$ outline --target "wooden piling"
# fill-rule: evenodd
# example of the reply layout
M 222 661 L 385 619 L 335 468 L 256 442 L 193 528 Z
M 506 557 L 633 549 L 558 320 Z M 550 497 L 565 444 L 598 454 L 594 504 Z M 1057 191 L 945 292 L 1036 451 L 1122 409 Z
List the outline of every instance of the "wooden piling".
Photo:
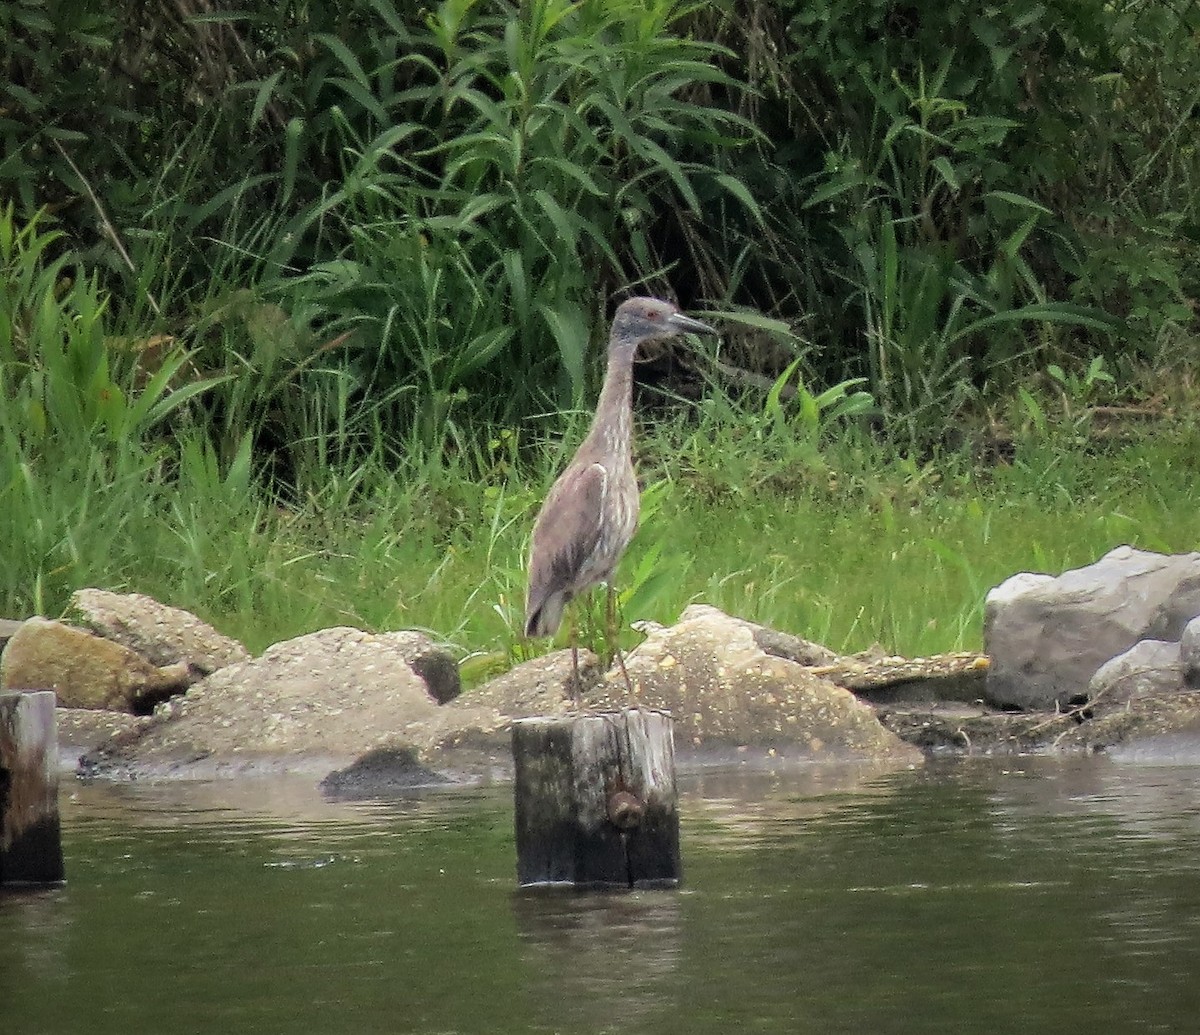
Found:
M 681 873 L 672 721 L 668 713 L 647 709 L 630 709 L 623 711 L 521 719 L 514 722 L 512 740 L 515 765 L 515 816 L 518 881 L 521 886 L 559 884 L 587 887 L 661 887 L 678 885 Z
M 55 695 L 50 690 L 0 694 L 0 884 L 19 883 L 49 883 L 64 880 L 64 871 L 57 798 L 58 784 L 58 755 L 55 718 Z

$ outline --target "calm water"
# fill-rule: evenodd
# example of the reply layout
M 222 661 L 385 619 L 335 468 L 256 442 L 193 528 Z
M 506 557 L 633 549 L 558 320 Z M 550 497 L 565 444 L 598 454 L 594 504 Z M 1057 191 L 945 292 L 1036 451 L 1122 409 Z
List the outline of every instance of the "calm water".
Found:
M 431 794 L 376 805 L 328 803 L 304 784 L 263 780 L 234 786 L 64 787 L 63 814 L 69 883 L 60 889 L 0 897 L 0 1016 L 5 1032 L 36 1033 L 709 1032 L 1175 1032 L 1196 1030 L 1200 1001 L 1200 766 L 1021 759 L 947 762 L 890 775 L 850 768 L 708 774 L 683 781 L 685 887 L 679 891 L 602 894 L 516 892 L 509 788 Z

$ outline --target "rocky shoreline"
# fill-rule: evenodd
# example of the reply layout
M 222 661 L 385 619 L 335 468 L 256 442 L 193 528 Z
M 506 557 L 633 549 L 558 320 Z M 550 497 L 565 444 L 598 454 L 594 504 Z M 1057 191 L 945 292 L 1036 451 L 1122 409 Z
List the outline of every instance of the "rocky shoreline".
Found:
M 988 595 L 986 654 L 958 653 L 911 660 L 874 651 L 852 656 L 695 604 L 673 626 L 640 625 L 645 638 L 626 658 L 633 694 L 618 671 L 602 672 L 596 657 L 583 651 L 584 708 L 652 707 L 672 712 L 680 766 L 861 760 L 890 765 L 917 765 L 930 753 L 1094 752 L 1164 736 L 1200 734 L 1200 618 L 1200 554 L 1166 557 L 1121 547 L 1090 567 L 1058 577 L 1018 575 Z M 257 658 L 194 616 L 138 595 L 81 590 L 64 622 L 37 618 L 1 626 L 0 688 L 56 690 L 61 767 L 89 779 L 216 779 L 287 773 L 309 774 L 334 794 L 365 794 L 428 784 L 510 778 L 509 731 L 513 718 L 568 712 L 572 669 L 569 651 L 545 654 L 463 694 L 453 655 L 419 632 L 370 633 L 350 628 L 326 629 L 272 646 Z M 1088 650 L 1069 649 L 1083 636 Z

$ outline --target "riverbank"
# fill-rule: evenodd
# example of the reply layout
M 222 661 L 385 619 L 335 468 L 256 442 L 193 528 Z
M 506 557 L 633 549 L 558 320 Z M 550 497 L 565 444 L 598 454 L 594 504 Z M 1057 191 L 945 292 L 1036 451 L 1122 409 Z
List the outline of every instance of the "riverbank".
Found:
M 854 432 L 815 451 L 796 438 L 743 442 L 729 426 L 685 422 L 648 425 L 641 439 L 644 519 L 621 571 L 623 619 L 669 625 L 697 598 L 747 619 L 822 643 L 842 656 L 869 650 L 912 658 L 981 650 L 983 603 L 988 589 L 1020 570 L 1056 571 L 1088 563 L 1121 541 L 1181 553 L 1200 543 L 1200 436 L 1192 422 L 1174 417 L 1100 436 L 1070 435 L 1068 427 L 1020 428 L 1008 458 L 983 460 L 964 449 L 917 464 Z M 114 484 L 101 492 L 86 515 L 57 491 L 47 498 L 46 522 L 24 526 L 24 554 L 8 541 L 15 572 L 29 562 L 35 538 L 51 526 L 73 541 L 78 562 L 30 576 L 43 614 L 67 610 L 59 595 L 79 574 L 94 570 L 109 587 L 134 589 L 195 612 L 258 654 L 269 644 L 329 627 L 426 628 L 460 666 L 469 705 L 486 682 L 556 646 L 519 639 L 528 525 L 561 456 L 547 451 L 542 466 L 519 479 L 515 468 L 477 481 L 452 457 L 420 468 L 418 459 L 360 469 L 351 480 L 330 469 L 325 492 L 283 505 L 255 483 L 204 482 L 193 468 L 147 471 L 139 484 Z M 1122 740 L 1128 716 L 1109 716 L 1107 733 L 1062 713 L 1007 714 L 958 695 L 931 703 L 873 702 L 889 733 L 923 750 L 981 753 L 1111 745 Z M 442 759 L 449 772 L 472 779 L 504 769 L 508 752 L 503 726 L 494 723 L 482 743 Z M 307 766 L 317 777 L 349 762 L 369 745 L 359 741 L 339 757 L 301 751 L 283 766 L 275 756 L 249 761 L 248 772 Z M 161 771 L 205 775 L 217 763 L 167 752 Z M 584 643 L 603 647 L 599 612 L 586 600 L 580 610 Z M 68 719 L 132 736 L 152 719 Z M 107 738 L 88 732 L 74 758 Z M 643 634 L 626 628 L 622 647 L 633 650 Z
M 373 635 L 342 626 L 277 644 L 255 659 L 189 615 L 151 601 L 88 590 L 75 596 L 76 615 L 95 632 L 37 619 L 18 629 L 0 661 L 5 686 L 51 686 L 59 693 L 60 768 L 84 779 L 173 781 L 305 775 L 336 796 L 367 797 L 399 793 L 418 786 L 506 781 L 513 775 L 509 743 L 512 720 L 573 711 L 573 664 L 568 650 L 534 659 L 464 695 L 440 648 L 414 632 Z M 593 713 L 635 708 L 664 709 L 675 717 L 675 741 L 683 769 L 861 761 L 904 769 L 937 754 L 1096 753 L 1119 749 L 1153 750 L 1154 742 L 1195 736 L 1200 729 L 1200 695 L 1194 691 L 1194 636 L 1185 631 L 1179 659 L 1147 681 L 1092 691 L 1081 675 L 1051 674 L 1055 680 L 1072 679 L 1074 707 L 1007 709 L 995 699 L 989 673 L 1010 660 L 1002 649 L 996 658 L 965 652 L 909 660 L 875 651 L 853 656 L 695 604 L 672 627 L 643 626 L 644 641 L 625 657 L 631 684 L 615 666 L 605 672 L 595 656 L 584 650 L 580 666 L 582 706 Z M 94 699 L 94 685 L 126 687 L 133 711 L 139 711 L 139 680 L 157 695 L 156 671 L 192 671 L 192 685 L 142 714 L 70 705 Z M 1133 581 L 1123 589 L 1145 595 L 1146 587 Z M 1196 553 L 1174 566 L 1182 575 Z M 140 653 L 104 636 L 140 645 Z M 990 629 L 997 614 L 989 601 Z M 111 668 L 125 658 L 123 674 Z

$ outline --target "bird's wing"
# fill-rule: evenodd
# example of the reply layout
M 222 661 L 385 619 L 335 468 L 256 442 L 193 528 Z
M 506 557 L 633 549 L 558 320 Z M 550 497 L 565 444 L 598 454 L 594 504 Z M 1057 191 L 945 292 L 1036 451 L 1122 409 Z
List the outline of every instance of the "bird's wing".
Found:
M 526 610 L 527 635 L 550 635 L 557 629 L 565 602 L 581 588 L 575 584 L 586 563 L 594 554 L 600 541 L 602 505 L 610 476 L 599 462 L 569 466 L 553 485 L 539 513 L 532 537 Z

